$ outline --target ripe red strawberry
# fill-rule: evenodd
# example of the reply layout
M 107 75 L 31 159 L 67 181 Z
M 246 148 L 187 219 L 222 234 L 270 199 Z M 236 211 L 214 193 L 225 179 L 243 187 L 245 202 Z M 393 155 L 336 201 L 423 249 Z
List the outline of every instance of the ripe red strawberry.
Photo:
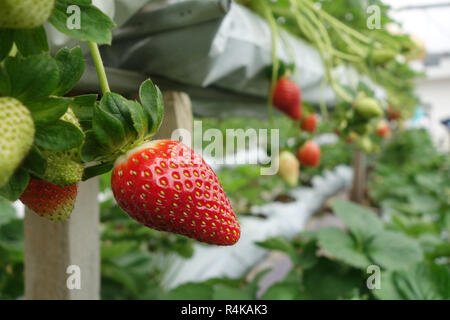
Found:
M 389 125 L 384 121 L 380 121 L 382 122 L 379 122 L 376 128 L 376 134 L 381 137 L 384 138 L 388 137 L 390 134 L 391 133 Z
M 320 148 L 316 142 L 312 141 L 308 141 L 297 151 L 297 156 L 302 165 L 307 166 L 311 166 L 316 167 L 319 165 L 321 156 L 321 152 Z
M 301 91 L 299 87 L 295 83 L 290 80 L 286 78 L 280 78 L 277 82 L 275 86 L 273 98 L 273 102 L 274 106 L 295 120 L 299 120 L 302 114 Z
M 395 109 L 392 107 L 388 107 L 387 111 L 388 117 L 389 120 L 393 121 L 399 119 L 401 117 L 401 113 L 400 111 Z
M 314 114 L 310 114 L 312 115 L 308 115 L 302 122 L 301 127 L 302 130 L 307 131 L 311 133 L 314 133 L 316 129 L 317 125 L 317 116 Z
M 184 235 L 205 243 L 220 245 L 233 245 L 240 239 L 240 228 L 229 201 L 212 169 L 205 163 L 201 156 L 180 142 L 169 140 L 156 140 L 144 144 L 130 151 L 116 160 L 112 173 L 111 184 L 114 196 L 120 207 L 138 222 L 150 228 Z
M 68 219 L 74 207 L 77 193 L 77 183 L 69 186 L 60 186 L 41 180 L 31 179 L 27 187 L 21 196 L 20 199 L 23 203 L 25 205 L 39 215 L 53 221 L 63 221 Z

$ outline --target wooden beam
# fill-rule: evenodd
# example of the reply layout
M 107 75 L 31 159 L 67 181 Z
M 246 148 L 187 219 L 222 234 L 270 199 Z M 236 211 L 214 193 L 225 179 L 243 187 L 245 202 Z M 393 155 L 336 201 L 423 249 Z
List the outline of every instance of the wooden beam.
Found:
M 191 101 L 189 97 L 186 93 L 174 91 L 168 91 L 163 93 L 164 99 L 164 105 L 165 105 L 163 121 L 160 129 L 156 135 L 151 140 L 164 139 L 170 139 L 172 134 L 174 130 L 179 129 L 185 129 L 192 133 L 193 129 L 193 117 Z
M 30 210 L 26 208 L 24 225 L 25 237 L 25 299 L 55 300 L 100 299 L 100 250 L 99 225 L 98 178 L 94 178 L 88 181 L 80 183 L 75 208 L 69 220 L 64 222 L 52 222 L 39 216 Z M 71 275 L 67 273 L 69 266 L 79 267 L 80 275 L 80 290 L 66 283 Z
M 350 198 L 352 201 L 357 203 L 362 204 L 364 200 L 366 188 L 367 175 L 366 156 L 361 150 L 357 150 L 354 152 L 353 163 L 353 170 L 354 174 L 353 179 L 353 183 Z

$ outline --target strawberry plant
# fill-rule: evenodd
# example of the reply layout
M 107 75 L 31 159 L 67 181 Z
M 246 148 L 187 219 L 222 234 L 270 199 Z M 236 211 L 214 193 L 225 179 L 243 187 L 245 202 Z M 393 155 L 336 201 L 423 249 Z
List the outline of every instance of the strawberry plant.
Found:
M 110 43 L 114 23 L 89 0 L 45 0 L 36 4 L 32 0 L 2 1 L 0 24 L 2 39 L 0 48 L 0 128 L 2 135 L 0 159 L 0 195 L 11 201 L 19 199 L 38 214 L 52 220 L 66 220 L 73 209 L 78 183 L 114 169 L 111 182 L 116 199 L 128 214 L 147 227 L 182 234 L 208 243 L 230 245 L 236 243 L 240 236 L 240 229 L 228 199 L 214 173 L 204 161 L 190 149 L 175 141 L 149 142 L 161 125 L 164 107 L 162 93 L 150 79 L 143 82 L 139 89 L 139 101 L 130 100 L 110 90 L 98 45 Z M 84 71 L 85 63 L 81 48 L 62 49 L 53 57 L 49 55 L 45 29 L 41 25 L 47 21 L 60 32 L 79 41 L 86 41 L 96 68 L 102 93 L 100 100 L 97 95 L 67 96 L 80 79 Z M 80 9 L 82 28 L 70 28 L 68 23 L 68 5 L 77 5 Z M 181 178 L 182 185 L 175 181 Z

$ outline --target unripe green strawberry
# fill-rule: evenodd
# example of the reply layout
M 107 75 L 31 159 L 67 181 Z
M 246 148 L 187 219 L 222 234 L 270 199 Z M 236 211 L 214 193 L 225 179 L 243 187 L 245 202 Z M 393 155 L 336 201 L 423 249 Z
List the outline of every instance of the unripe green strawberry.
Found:
M 55 4 L 55 0 L 0 0 L 0 28 L 25 29 L 38 27 L 45 23 L 51 15 Z
M 367 136 L 363 136 L 358 139 L 357 140 L 357 145 L 363 152 L 367 153 L 371 153 L 374 149 L 373 143 L 372 143 L 371 139 Z
M 373 63 L 376 65 L 382 65 L 395 58 L 396 54 L 396 52 L 390 49 L 377 49 L 373 52 L 372 59 Z
M 299 178 L 300 172 L 300 164 L 298 160 L 291 152 L 287 151 L 281 151 L 279 158 L 279 172 L 278 172 L 280 176 L 290 187 L 294 187 L 298 185 Z
M 84 169 L 80 154 L 79 149 L 75 148 L 70 150 L 60 151 L 55 151 L 43 150 L 41 151 L 43 155 L 47 160 L 47 166 L 45 174 L 39 178 L 58 185 L 72 185 L 82 180 L 83 171 Z M 61 120 L 67 121 L 81 129 L 79 122 L 72 110 L 69 108 L 66 113 L 62 116 Z
M 63 221 L 68 219 L 74 208 L 78 188 L 76 184 L 69 186 L 60 186 L 41 180 L 31 179 L 26 189 L 20 197 L 21 202 L 37 214 L 52 221 Z
M 383 111 L 376 100 L 372 98 L 368 97 L 359 97 L 355 102 L 354 107 L 357 114 L 363 118 L 367 120 L 376 117 L 383 115 Z
M 33 143 L 35 128 L 33 120 L 29 111 L 20 101 L 10 97 L 0 97 L 0 187 L 7 183 L 9 179 L 25 157 Z

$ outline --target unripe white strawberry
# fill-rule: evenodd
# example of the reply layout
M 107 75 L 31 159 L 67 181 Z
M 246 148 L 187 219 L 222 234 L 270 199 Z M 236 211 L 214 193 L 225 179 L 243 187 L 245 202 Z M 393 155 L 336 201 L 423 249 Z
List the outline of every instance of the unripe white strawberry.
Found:
M 51 15 L 55 4 L 55 0 L 0 0 L 0 28 L 25 29 L 38 27 L 45 23 Z
M 35 128 L 33 120 L 29 111 L 20 101 L 10 97 L 0 97 L 0 187 L 7 183 L 10 178 L 23 160 L 31 147 L 34 139 Z
M 291 152 L 287 151 L 281 151 L 279 158 L 279 172 L 278 172 L 280 176 L 289 186 L 294 187 L 298 185 L 299 176 L 300 172 L 300 165 L 298 160 Z

